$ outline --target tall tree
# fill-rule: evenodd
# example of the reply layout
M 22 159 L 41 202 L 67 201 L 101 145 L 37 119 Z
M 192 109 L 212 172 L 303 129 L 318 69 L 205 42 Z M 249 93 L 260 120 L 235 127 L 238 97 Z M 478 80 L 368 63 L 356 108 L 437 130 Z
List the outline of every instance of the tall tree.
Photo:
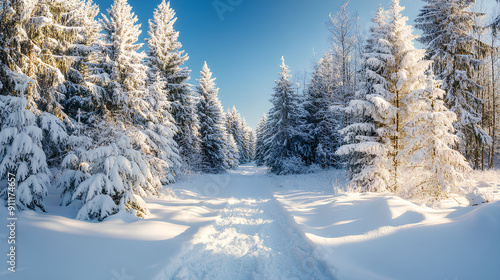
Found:
M 102 66 L 103 54 L 102 27 L 100 23 L 96 18 L 99 13 L 99 7 L 90 0 L 84 2 L 75 10 L 66 11 L 66 13 L 80 15 L 70 23 L 78 27 L 79 33 L 71 47 L 67 47 L 63 56 L 68 57 L 71 64 L 66 66 L 63 70 L 66 79 L 65 86 L 66 88 L 65 93 L 66 97 L 63 104 L 65 113 L 74 120 L 79 119 L 85 124 L 90 124 L 95 120 L 96 112 L 100 107 L 100 101 L 105 94 L 105 89 L 101 86 L 105 84 L 107 76 L 103 75 L 103 70 Z M 64 18 L 63 14 L 60 18 Z
M 84 75 L 86 61 L 94 50 L 92 48 L 98 38 L 100 29 L 95 18 L 98 12 L 97 6 L 90 1 L 75 0 L 63 1 L 42 0 L 38 2 L 39 13 L 51 19 L 51 23 L 44 26 L 41 33 L 37 38 L 37 44 L 44 49 L 44 56 L 47 64 L 53 65 L 62 73 L 61 81 L 57 83 L 41 83 L 42 91 L 46 92 L 47 100 L 53 100 L 54 106 L 49 103 L 45 110 L 63 119 L 69 116 L 75 118 L 77 113 L 77 106 L 88 106 L 90 94 L 90 86 L 85 79 L 87 75 Z
M 310 136 L 311 156 L 308 160 L 308 163 L 313 163 L 318 164 L 324 168 L 339 165 L 338 158 L 334 153 L 342 143 L 338 131 L 341 127 L 341 120 L 344 116 L 339 107 L 333 107 L 337 109 L 332 111 L 332 106 L 339 105 L 334 103 L 333 96 L 336 89 L 340 86 L 338 73 L 335 70 L 335 63 L 333 59 L 333 54 L 329 52 L 318 62 L 313 73 L 312 80 L 306 93 L 304 107 L 307 111 L 306 126 L 306 131 Z
M 212 74 L 205 61 L 202 71 L 200 72 L 201 76 L 199 80 L 197 89 L 199 96 L 199 102 L 197 107 L 200 123 L 200 130 L 201 147 L 200 151 L 201 155 L 201 170 L 207 173 L 221 173 L 225 171 L 226 158 L 225 151 L 226 149 L 224 141 L 225 130 L 224 117 L 221 104 L 218 98 L 218 89 L 215 84 L 215 78 L 212 78 Z
M 336 101 L 341 107 L 346 107 L 352 99 L 355 91 L 354 87 L 356 83 L 355 78 L 355 73 L 356 67 L 353 58 L 356 54 L 357 38 L 357 16 L 352 16 L 347 9 L 349 1 L 345 1 L 340 4 L 339 9 L 335 15 L 330 14 L 327 25 L 331 32 L 332 49 L 335 61 L 338 65 L 339 74 L 339 84 L 336 90 L 335 97 Z M 344 127 L 349 124 L 348 115 L 344 114 L 342 121 Z
M 438 198 L 447 197 L 449 193 L 458 189 L 458 182 L 464 179 L 464 172 L 471 170 L 469 165 L 461 153 L 450 148 L 459 140 L 457 136 L 451 133 L 456 115 L 444 106 L 444 100 L 445 92 L 439 88 L 440 84 L 434 80 L 434 76 L 430 74 L 426 79 L 426 86 L 421 89 L 415 90 L 404 98 L 402 102 L 407 103 L 411 110 L 410 120 L 405 128 L 408 135 L 408 143 L 397 156 L 407 161 L 415 176 L 410 181 L 414 183 L 406 190 L 413 196 L 430 196 Z
M 141 128 L 143 132 L 142 150 L 148 157 L 152 167 L 156 172 L 156 176 L 160 178 L 163 184 L 173 183 L 182 166 L 182 160 L 179 153 L 178 146 L 174 139 L 177 128 L 175 125 L 175 121 L 170 113 L 171 104 L 168 100 L 168 91 L 165 90 L 165 80 L 161 78 L 160 73 L 154 67 L 149 70 L 148 90 L 145 95 L 147 114 L 145 122 Z
M 228 133 L 232 135 L 237 145 L 239 153 L 239 162 L 243 164 L 248 162 L 249 160 L 246 149 L 244 135 L 244 126 L 243 128 L 241 117 L 234 105 L 233 108 L 227 110 L 226 115 L 226 129 Z
M 147 68 L 142 62 L 145 57 L 144 53 L 138 51 L 142 47 L 142 43 L 137 43 L 141 32 L 140 25 L 135 23 L 139 20 L 126 0 L 115 0 L 111 8 L 107 10 L 109 16 L 103 15 L 102 25 L 105 33 L 105 67 L 106 71 L 109 76 L 109 81 L 106 86 L 106 94 L 104 101 L 105 113 L 117 118 L 124 117 L 123 121 L 128 122 L 127 118 L 142 117 L 143 112 L 141 99 L 143 96 L 147 78 L 146 72 Z
M 351 101 L 347 111 L 356 122 L 339 131 L 345 136 L 345 144 L 336 153 L 347 158 L 347 168 L 352 186 L 361 191 L 384 191 L 391 187 L 392 181 L 390 172 L 391 164 L 389 160 L 390 143 L 387 130 L 387 119 L 394 118 L 396 110 L 388 101 L 394 96 L 389 90 L 388 71 L 388 66 L 392 57 L 392 46 L 389 42 L 389 23 L 387 14 L 380 5 L 372 21 L 373 25 L 370 29 L 363 55 L 361 66 L 361 78 L 360 89 L 356 94 L 356 100 Z
M 254 139 L 254 135 L 253 130 L 249 127 L 248 126 L 244 117 L 241 120 L 241 126 L 243 129 L 243 147 L 244 153 L 246 160 L 246 162 L 249 162 L 253 160 L 254 156 L 254 148 L 255 150 L 254 144 L 255 140 Z
M 406 24 L 407 17 L 402 16 L 403 7 L 399 5 L 399 0 L 393 0 L 388 12 L 389 26 L 389 33 L 388 40 L 391 45 L 392 50 L 392 54 L 391 62 L 388 66 L 388 72 L 389 90 L 393 96 L 389 101 L 396 109 L 396 116 L 390 120 L 388 127 L 390 131 L 388 135 L 391 139 L 391 150 L 390 157 L 393 162 L 394 174 L 394 188 L 397 190 L 400 184 L 401 172 L 404 168 L 396 156 L 403 148 L 406 144 L 405 141 L 406 133 L 404 128 L 408 120 L 408 107 L 401 101 L 414 90 L 424 86 L 425 72 L 431 65 L 432 61 L 425 60 L 425 49 L 416 49 L 413 42 L 418 36 L 413 33 L 412 27 Z
M 373 51 L 365 61 L 365 77 L 364 90 L 359 93 L 366 100 L 352 102 L 348 110 L 356 112 L 360 118 L 364 118 L 369 124 L 359 123 L 347 128 L 344 132 L 355 143 L 340 148 L 339 154 L 359 153 L 368 153 L 372 156 L 361 161 L 362 165 L 366 166 L 360 174 L 353 177 L 357 181 L 369 184 L 363 188 L 382 190 L 388 188 L 394 191 L 399 191 L 403 183 L 401 175 L 407 166 L 398 155 L 407 144 L 405 127 L 411 114 L 411 110 L 402 100 L 412 92 L 425 86 L 425 71 L 431 66 L 431 61 L 424 60 L 425 50 L 416 49 L 412 42 L 417 36 L 412 33 L 412 28 L 405 23 L 409 19 L 400 14 L 405 9 L 399 5 L 399 0 L 393 0 L 387 14 L 387 24 L 382 19 L 380 9 L 375 21 L 380 21 L 377 28 L 372 30 L 371 39 L 380 42 L 367 49 Z M 387 166 L 391 176 L 386 175 Z M 386 157 L 390 162 L 384 162 Z
M 259 121 L 256 130 L 255 154 L 255 161 L 258 166 L 261 166 L 265 164 L 265 153 L 266 155 L 264 143 L 266 139 L 266 132 L 267 118 L 265 112 Z
M 199 123 L 197 118 L 194 98 L 192 90 L 187 82 L 190 78 L 190 70 L 182 66 L 189 58 L 182 49 L 182 44 L 178 41 L 179 33 L 173 27 L 176 21 L 175 12 L 170 6 L 170 2 L 166 2 L 163 0 L 154 13 L 153 20 L 149 22 L 149 38 L 147 38 L 149 59 L 153 68 L 157 69 L 161 78 L 165 80 L 165 89 L 168 93 L 168 100 L 171 105 L 170 111 L 175 121 L 177 128 L 175 139 L 178 145 L 180 154 L 186 165 L 195 165 L 199 147 L 199 142 L 198 133 Z
M 473 29 L 478 28 L 474 23 L 481 14 L 469 9 L 476 0 L 425 0 L 426 4 L 421 10 L 416 20 L 416 27 L 423 31 L 423 36 L 418 40 L 427 46 L 428 57 L 434 61 L 433 68 L 437 74 L 436 78 L 443 81 L 442 89 L 446 91 L 446 106 L 456 113 L 457 121 L 454 125 L 458 135 L 464 145 L 459 147 L 470 160 L 478 154 L 472 151 L 477 150 L 478 145 L 491 145 L 491 138 L 481 126 L 483 101 L 478 96 L 478 92 L 484 89 L 474 80 L 473 74 L 483 62 L 479 54 L 484 48 L 483 43 L 475 40 L 472 34 Z
M 227 130 L 225 134 L 224 132 L 225 153 L 227 169 L 233 169 L 237 167 L 240 164 L 239 159 L 239 154 L 238 147 L 235 140 L 234 139 L 233 135 L 228 133 L 227 134 Z
M 37 85 L 37 69 L 42 69 L 44 65 L 40 58 L 41 49 L 36 46 L 31 39 L 29 31 L 34 32 L 39 32 L 45 21 L 43 17 L 38 18 L 38 20 L 34 19 L 33 11 L 35 7 L 33 2 L 14 0 L 8 0 L 2 2 L 0 18 L 0 49 L 1 53 L 0 60 L 0 93 L 3 95 L 24 96 L 28 101 L 28 108 L 33 111 L 37 109 L 37 103 L 41 100 L 39 88 Z
M 140 25 L 136 24 L 137 18 L 126 0 L 116 0 L 108 11 L 109 18 L 103 15 L 102 25 L 105 32 L 104 41 L 104 54 L 102 79 L 105 92 L 99 101 L 99 113 L 89 132 L 90 135 L 95 135 L 95 143 L 92 148 L 79 156 L 77 150 L 69 154 L 63 162 L 67 165 L 72 162 L 83 161 L 91 171 L 77 187 L 68 186 L 64 191 L 65 204 L 80 201 L 82 206 L 76 218 L 85 220 L 95 219 L 102 220 L 109 216 L 121 211 L 131 212 L 138 216 L 143 216 L 149 213 L 142 197 L 158 194 L 161 189 L 161 183 L 156 173 L 157 167 L 150 160 L 148 153 L 151 143 L 146 141 L 144 128 L 148 121 L 149 103 L 145 100 L 146 73 L 147 67 L 143 64 L 144 53 L 138 52 L 142 45 L 137 43 L 140 32 Z
M 282 56 L 282 63 L 280 67 L 279 77 L 275 82 L 274 92 L 271 99 L 272 107 L 269 112 L 268 117 L 268 137 L 265 145 L 268 145 L 269 152 L 266 156 L 266 165 L 270 167 L 271 172 L 278 174 L 302 173 L 305 165 L 303 157 L 306 144 L 306 136 L 303 131 L 305 111 L 300 104 L 300 99 L 298 95 L 294 90 L 291 82 L 288 68 L 285 64 L 284 58 Z

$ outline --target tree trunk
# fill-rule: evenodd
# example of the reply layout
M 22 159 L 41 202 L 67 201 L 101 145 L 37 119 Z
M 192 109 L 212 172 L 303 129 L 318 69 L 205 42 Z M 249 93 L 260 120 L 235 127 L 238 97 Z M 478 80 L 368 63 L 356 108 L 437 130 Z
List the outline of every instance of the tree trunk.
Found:
M 495 79 L 494 52 L 495 52 L 494 48 L 495 36 L 492 36 L 491 53 L 490 51 L 491 63 L 491 68 L 492 74 L 491 72 L 492 84 L 492 136 L 491 134 L 492 139 L 492 143 L 490 151 L 489 160 L 489 169 L 494 169 L 495 165 L 495 160 L 494 162 L 495 155 L 496 133 L 496 93 L 495 86 L 496 88 Z

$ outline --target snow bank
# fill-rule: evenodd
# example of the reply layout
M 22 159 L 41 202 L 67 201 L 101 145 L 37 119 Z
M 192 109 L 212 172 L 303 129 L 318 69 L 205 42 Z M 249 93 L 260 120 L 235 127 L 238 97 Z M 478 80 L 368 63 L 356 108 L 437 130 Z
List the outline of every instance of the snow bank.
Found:
M 182 199 L 163 200 L 159 199 L 146 199 L 151 213 L 147 219 L 141 219 L 124 212 L 116 215 L 100 223 L 74 220 L 76 208 L 56 206 L 59 200 L 54 193 L 48 200 L 48 214 L 39 212 L 26 211 L 18 213 L 17 244 L 17 271 L 14 273 L 7 271 L 6 267 L 0 270 L 0 280 L 50 279 L 96 280 L 127 279 L 152 279 L 161 272 L 165 264 L 171 261 L 200 228 L 213 222 L 216 213 L 223 203 L 223 200 L 213 199 L 203 200 L 199 198 L 186 197 Z M 7 248 L 7 233 L 3 228 L 0 232 L 0 248 Z M 4 206 L 0 206 L 0 219 L 6 221 L 8 211 Z M 0 260 L 4 265 L 7 260 L 7 255 L 2 253 Z
M 345 194 L 333 195 L 333 190 L 318 190 L 317 185 L 326 183 L 314 178 L 303 178 L 302 183 L 307 183 L 300 190 L 292 189 L 280 190 L 275 195 L 305 234 L 316 245 L 316 252 L 322 260 L 328 263 L 339 279 L 497 279 L 500 274 L 500 210 L 500 201 L 496 201 L 476 207 L 447 203 L 451 207 L 436 209 L 417 205 L 397 197 L 385 194 Z

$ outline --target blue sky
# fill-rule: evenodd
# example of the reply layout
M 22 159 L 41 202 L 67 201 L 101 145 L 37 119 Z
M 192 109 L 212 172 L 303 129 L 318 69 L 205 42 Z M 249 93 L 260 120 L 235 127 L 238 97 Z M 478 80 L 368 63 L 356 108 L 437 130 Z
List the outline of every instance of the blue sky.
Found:
M 267 112 L 270 106 L 269 101 L 277 74 L 282 55 L 294 74 L 310 72 L 314 49 L 317 58 L 329 48 L 329 32 L 325 24 L 329 14 L 337 11 L 341 0 L 171 0 L 171 6 L 176 11 L 178 19 L 174 27 L 181 33 L 179 39 L 190 58 L 187 65 L 192 71 L 190 83 L 194 85 L 205 60 L 213 72 L 219 89 L 219 97 L 225 109 L 235 106 L 246 119 L 250 126 L 255 128 L 263 112 Z M 349 6 L 350 11 L 359 15 L 361 30 L 366 31 L 370 25 L 370 21 L 379 3 L 385 7 L 390 4 L 391 0 L 351 0 Z M 154 10 L 161 0 L 128 0 L 142 25 L 142 41 L 147 35 L 148 21 L 152 16 Z M 406 7 L 404 14 L 409 17 L 411 25 L 423 2 L 416 0 L 401 0 L 401 5 Z M 94 0 L 100 7 L 101 14 L 112 5 L 112 0 Z M 228 5 L 229 9 L 223 12 L 216 10 L 217 3 L 221 6 Z M 494 0 L 485 0 L 491 6 Z

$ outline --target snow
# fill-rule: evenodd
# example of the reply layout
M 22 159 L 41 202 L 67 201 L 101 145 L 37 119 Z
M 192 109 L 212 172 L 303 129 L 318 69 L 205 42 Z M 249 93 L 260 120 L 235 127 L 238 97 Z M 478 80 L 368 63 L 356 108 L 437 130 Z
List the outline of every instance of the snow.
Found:
M 498 264 L 500 257 L 500 181 L 496 180 L 494 184 L 483 184 L 477 190 L 484 193 L 491 192 L 493 185 L 494 202 L 477 207 L 471 207 L 462 201 L 459 203 L 452 198 L 442 202 L 440 209 L 421 206 L 389 194 L 367 193 L 363 194 L 343 193 L 343 184 L 334 182 L 334 190 L 331 189 L 331 181 L 317 177 L 304 176 L 294 180 L 296 187 L 277 192 L 276 196 L 316 248 L 316 253 L 336 271 L 337 279 L 497 279 L 500 272 Z
M 61 189 L 51 188 L 45 202 L 47 213 L 28 211 L 18 212 L 17 247 L 18 262 L 16 273 L 0 270 L 0 278 L 8 280 L 27 279 L 235 279 L 495 279 L 500 273 L 500 176 L 499 171 L 471 172 L 469 184 L 478 192 L 488 196 L 491 202 L 472 207 L 463 196 L 451 198 L 432 208 L 420 205 L 386 193 L 354 193 L 346 191 L 346 171 L 333 170 L 301 175 L 278 176 L 269 174 L 267 168 L 248 164 L 226 174 L 212 175 L 193 175 L 172 185 L 175 196 L 166 199 L 154 198 L 144 199 L 151 214 L 142 219 L 123 211 L 101 222 L 76 220 L 77 205 L 59 206 Z M 0 233 L 0 247 L 6 247 L 7 233 L 4 229 Z M 8 211 L 1 205 L 0 219 L 6 220 Z M 6 261 L 6 254 L 2 254 L 1 261 Z

